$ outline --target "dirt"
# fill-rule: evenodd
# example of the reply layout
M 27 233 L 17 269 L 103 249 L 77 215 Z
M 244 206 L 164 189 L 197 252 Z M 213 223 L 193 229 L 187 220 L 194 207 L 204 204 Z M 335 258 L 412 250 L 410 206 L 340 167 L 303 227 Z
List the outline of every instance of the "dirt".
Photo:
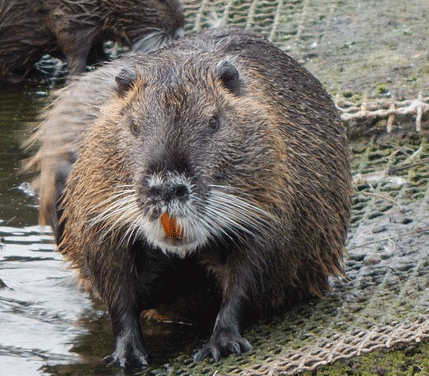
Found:
M 297 51 L 307 68 L 320 78 L 331 94 L 349 96 L 365 94 L 369 97 L 380 97 L 413 98 L 420 93 L 427 96 L 429 89 L 429 22 L 429 4 L 426 0 L 397 1 L 352 1 L 325 1 L 325 6 L 315 1 L 308 1 L 307 13 L 302 34 L 295 43 L 296 48 L 291 48 L 292 55 Z

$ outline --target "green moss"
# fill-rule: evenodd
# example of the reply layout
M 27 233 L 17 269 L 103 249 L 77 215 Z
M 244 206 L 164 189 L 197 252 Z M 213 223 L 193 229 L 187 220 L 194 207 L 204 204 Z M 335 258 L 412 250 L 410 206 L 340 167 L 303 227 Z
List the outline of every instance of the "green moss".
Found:
M 312 372 L 304 372 L 301 376 L 396 376 L 414 376 L 419 375 L 423 376 L 429 374 L 429 343 L 423 343 L 417 346 L 412 346 L 400 345 L 391 350 L 381 350 L 350 359 L 339 361 L 330 366 L 324 366 Z
M 424 65 L 420 70 L 420 73 L 425 74 L 429 74 L 429 64 Z
M 378 95 L 387 93 L 389 91 L 386 84 L 383 84 L 381 83 L 377 85 L 375 89 L 375 93 Z

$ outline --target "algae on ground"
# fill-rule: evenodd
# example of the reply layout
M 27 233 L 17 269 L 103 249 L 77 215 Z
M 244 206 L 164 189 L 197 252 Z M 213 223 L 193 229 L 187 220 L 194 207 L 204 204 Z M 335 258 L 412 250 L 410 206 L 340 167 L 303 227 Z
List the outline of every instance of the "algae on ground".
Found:
M 323 366 L 312 372 L 304 372 L 301 376 L 411 376 L 418 375 L 425 376 L 429 375 L 429 343 L 422 343 L 416 346 L 404 345 L 397 346 L 391 350 L 379 350 L 374 352 L 350 359 L 338 361 L 330 366 Z

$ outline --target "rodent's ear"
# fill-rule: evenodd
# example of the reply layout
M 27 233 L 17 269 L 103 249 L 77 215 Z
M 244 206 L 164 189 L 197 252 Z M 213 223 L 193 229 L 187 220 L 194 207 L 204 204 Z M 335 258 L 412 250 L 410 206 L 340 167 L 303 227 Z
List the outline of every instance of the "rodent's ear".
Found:
M 216 68 L 216 71 L 224 87 L 229 90 L 233 94 L 240 96 L 242 83 L 241 84 L 240 75 L 238 69 L 229 61 L 226 60 L 219 63 Z
M 135 81 L 137 76 L 136 76 L 135 72 L 134 72 L 127 68 L 123 68 L 115 78 L 117 85 L 116 91 L 120 96 L 124 96 L 128 90 L 132 87 Z

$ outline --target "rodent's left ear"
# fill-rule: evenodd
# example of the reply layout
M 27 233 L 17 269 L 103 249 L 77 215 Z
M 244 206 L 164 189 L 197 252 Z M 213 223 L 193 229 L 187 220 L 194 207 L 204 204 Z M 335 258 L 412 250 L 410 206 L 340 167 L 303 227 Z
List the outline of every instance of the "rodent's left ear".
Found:
M 227 89 L 233 94 L 238 96 L 241 92 L 242 87 L 242 83 L 240 78 L 240 74 L 236 66 L 234 66 L 229 60 L 224 60 L 217 64 L 216 71 L 218 76 L 222 82 L 223 86 Z
M 132 87 L 135 81 L 137 76 L 136 73 L 127 68 L 123 68 L 115 78 L 116 84 L 117 82 L 117 86 L 116 90 L 119 96 L 124 96 L 128 90 Z

